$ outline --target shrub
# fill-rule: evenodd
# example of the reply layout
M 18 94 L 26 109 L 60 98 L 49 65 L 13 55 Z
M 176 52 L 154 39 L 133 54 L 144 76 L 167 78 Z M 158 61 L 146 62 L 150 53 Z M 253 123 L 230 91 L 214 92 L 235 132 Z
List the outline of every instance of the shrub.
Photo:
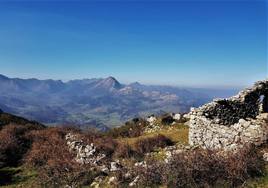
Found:
M 238 153 L 231 155 L 227 158 L 226 165 L 226 169 L 227 179 L 231 182 L 233 187 L 242 183 L 247 179 L 253 177 L 259 176 L 263 174 L 264 170 L 264 162 L 262 157 L 263 156 L 258 153 L 256 147 L 255 149 L 255 146 L 247 147 L 246 147 L 238 152 Z
M 164 115 L 161 119 L 161 123 L 165 125 L 169 125 L 173 123 L 175 121 L 171 115 L 167 114 L 168 115 Z
M 49 128 L 45 130 L 31 131 L 27 136 L 32 142 L 31 150 L 28 152 L 25 158 L 25 162 L 29 165 L 35 167 L 39 167 L 45 165 L 47 165 L 49 160 L 59 158 L 72 160 L 73 159 L 71 155 L 69 154 L 68 149 L 66 143 L 64 139 L 65 132 L 59 128 Z
M 155 148 L 162 147 L 160 148 L 165 147 L 173 144 L 173 142 L 168 138 L 162 135 L 155 135 L 157 136 L 142 138 L 137 141 L 136 142 L 134 146 L 134 150 L 138 153 L 140 154 L 144 154 L 150 152 L 152 152 Z
M 212 151 L 199 149 L 174 155 L 169 163 L 152 159 L 147 160 L 147 168 L 139 167 L 133 167 L 132 172 L 132 178 L 139 175 L 139 187 L 152 187 L 162 185 L 169 187 L 215 187 L 224 185 L 226 187 L 236 187 L 241 185 L 248 179 L 262 174 L 264 170 L 264 163 L 254 148 L 246 147 L 236 153 L 223 153 L 216 151 Z M 125 181 L 123 176 L 119 176 L 121 182 Z
M 96 176 L 97 176 L 98 172 L 91 170 L 89 170 L 87 166 L 83 166 L 73 161 L 65 160 L 64 161 L 61 157 L 60 159 L 50 159 L 47 164 L 39 168 L 39 178 L 41 181 L 41 185 L 45 187 L 62 187 L 67 185 L 73 187 L 79 187 L 85 185 L 90 185 Z
M 108 157 L 111 157 L 114 152 L 117 145 L 117 142 L 110 136 L 104 135 L 100 133 L 96 132 L 88 132 L 84 134 L 82 134 L 80 135 L 82 140 L 86 143 L 89 144 L 94 143 L 94 144 L 96 147 L 97 152 L 100 152 L 104 154 Z
M 14 166 L 18 165 L 22 157 L 26 152 L 30 145 L 30 141 L 25 138 L 24 134 L 29 131 L 33 128 L 25 126 L 11 124 L 6 126 L 5 126 L 1 129 L 0 134 L 0 167 L 7 166 Z
M 122 143 L 118 143 L 114 153 L 113 156 L 113 157 L 118 158 L 129 158 L 133 156 L 134 156 L 134 152 L 129 144 Z
M 126 122 L 126 124 L 120 127 L 112 129 L 105 134 L 114 138 L 125 137 L 137 137 L 142 135 L 145 127 L 148 125 L 148 122 L 142 119 L 138 118 L 134 118 L 132 121 Z
M 38 176 L 42 185 L 46 187 L 60 187 L 64 185 L 75 186 L 75 187 L 90 184 L 93 180 L 96 175 L 94 171 L 89 171 L 88 165 L 80 165 L 74 161 L 74 156 L 68 149 L 65 138 L 66 130 L 62 128 L 49 128 L 45 130 L 33 131 L 27 135 L 31 138 L 33 143 L 31 149 L 27 154 L 24 160 L 25 160 L 27 166 L 34 168 L 38 170 Z

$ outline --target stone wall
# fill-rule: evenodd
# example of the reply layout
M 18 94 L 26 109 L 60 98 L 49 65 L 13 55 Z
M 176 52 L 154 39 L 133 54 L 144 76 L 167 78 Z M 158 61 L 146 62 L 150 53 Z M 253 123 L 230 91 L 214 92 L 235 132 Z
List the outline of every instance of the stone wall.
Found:
M 104 173 L 114 172 L 120 170 L 122 166 L 121 165 L 119 161 L 119 160 L 114 161 L 110 161 L 106 156 L 106 155 L 97 150 L 96 145 L 95 147 L 94 143 L 88 144 L 84 143 L 83 140 L 79 139 L 80 136 L 78 134 L 74 134 L 70 132 L 71 133 L 66 134 L 65 137 L 67 145 L 69 148 L 70 152 L 72 152 L 76 154 L 75 161 L 78 163 L 83 164 L 87 164 L 92 167 L 96 167 Z
M 190 120 L 189 141 L 191 145 L 199 145 L 205 148 L 214 149 L 222 148 L 227 149 L 234 149 L 246 143 L 252 143 L 256 145 L 266 142 L 268 133 L 268 127 L 267 123 L 268 117 L 268 80 L 264 80 L 255 83 L 253 87 L 244 90 L 238 93 L 239 94 L 228 99 L 217 99 L 197 109 L 193 109 L 190 113 Z

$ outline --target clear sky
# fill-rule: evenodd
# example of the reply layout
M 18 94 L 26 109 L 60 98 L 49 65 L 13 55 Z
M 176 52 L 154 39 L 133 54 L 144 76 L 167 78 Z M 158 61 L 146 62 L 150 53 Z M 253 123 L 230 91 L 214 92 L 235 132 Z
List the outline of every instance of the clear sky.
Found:
M 246 85 L 256 80 L 267 78 L 267 1 L 254 0 L 250 1 L 233 1 L 229 0 L 221 1 L 138 1 L 62 1 L 9 1 L 1 0 L 0 5 L 0 73 L 12 77 L 20 77 L 25 78 L 34 77 L 42 79 L 50 78 L 67 80 L 71 79 L 114 76 L 121 82 L 125 83 L 137 81 L 149 84 L 163 84 L 187 86 L 231 86 Z

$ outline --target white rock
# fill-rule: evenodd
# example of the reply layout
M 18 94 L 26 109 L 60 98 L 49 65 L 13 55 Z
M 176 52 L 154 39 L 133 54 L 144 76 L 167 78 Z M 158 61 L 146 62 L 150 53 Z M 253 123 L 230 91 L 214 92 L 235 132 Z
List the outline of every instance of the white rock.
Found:
M 264 153 L 263 156 L 264 161 L 267 162 L 268 162 L 268 153 Z
M 137 185 L 138 179 L 139 181 L 139 176 L 136 176 L 134 180 L 130 183 L 129 184 L 130 187 L 132 187 L 136 185 Z
M 137 162 L 133 165 L 136 166 L 138 166 L 146 168 L 147 166 L 147 165 L 146 161 L 140 161 L 142 162 Z
M 123 176 L 126 178 L 130 178 L 131 176 L 130 172 L 128 172 Z
M 187 119 L 191 118 L 190 117 L 190 114 L 188 113 L 186 114 L 184 114 L 183 117 Z
M 110 171 L 112 172 L 120 170 L 121 165 L 120 165 L 119 161 L 115 161 L 117 162 L 111 162 L 110 165 Z
M 147 121 L 151 124 L 155 122 L 156 121 L 156 117 L 152 116 L 151 116 L 147 118 Z
M 108 181 L 108 184 L 114 183 L 116 181 L 116 177 L 110 177 Z
M 173 119 L 178 120 L 182 119 L 181 118 L 181 114 L 178 113 L 174 115 L 173 118 Z

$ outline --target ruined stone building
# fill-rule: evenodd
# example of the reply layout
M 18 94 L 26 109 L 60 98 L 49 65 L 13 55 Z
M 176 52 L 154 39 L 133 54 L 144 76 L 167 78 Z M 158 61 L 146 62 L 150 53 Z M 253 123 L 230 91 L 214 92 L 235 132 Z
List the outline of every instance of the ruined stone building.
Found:
M 244 90 L 238 93 L 239 94 L 228 99 L 218 99 L 199 108 L 193 109 L 190 113 L 190 122 L 189 141 L 191 145 L 199 145 L 205 148 L 214 149 L 222 148 L 227 149 L 234 149 L 246 143 L 251 143 L 257 145 L 259 145 L 267 141 L 268 129 L 268 78 L 267 80 L 256 82 L 253 87 Z

